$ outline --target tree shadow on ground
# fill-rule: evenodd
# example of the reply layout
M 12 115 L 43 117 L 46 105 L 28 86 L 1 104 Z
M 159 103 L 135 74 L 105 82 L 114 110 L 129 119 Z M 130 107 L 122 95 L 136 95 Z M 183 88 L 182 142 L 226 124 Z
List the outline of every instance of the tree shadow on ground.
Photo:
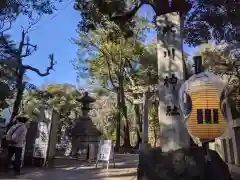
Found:
M 125 155 L 117 156 L 116 163 L 116 167 L 114 168 L 111 162 L 108 170 L 102 167 L 102 163 L 99 163 L 99 167 L 95 169 L 95 162 L 87 163 L 79 162 L 79 164 L 73 164 L 71 165 L 67 164 L 58 166 L 57 164 L 54 168 L 23 168 L 24 175 L 18 178 L 16 178 L 10 175 L 6 176 L 1 176 L 0 174 L 0 179 L 5 179 L 5 180 L 9 179 L 34 180 L 51 180 L 55 179 L 62 180 L 115 180 L 123 179 L 121 180 L 136 180 L 136 169 L 138 162 L 138 155 L 134 155 L 128 154 L 130 155 Z M 240 171 L 239 167 L 230 167 L 234 180 L 240 180 Z
M 102 163 L 100 163 L 98 168 L 95 167 L 95 162 L 87 163 L 79 162 L 79 164 L 75 164 L 57 165 L 53 168 L 26 168 L 22 170 L 25 174 L 18 178 L 13 177 L 10 173 L 8 176 L 0 176 L 0 179 L 7 179 L 42 180 L 51 180 L 55 179 L 62 180 L 73 180 L 77 179 L 86 180 L 116 180 L 120 179 L 127 180 L 134 180 L 136 176 L 136 169 L 138 161 L 138 155 L 129 155 L 125 156 L 117 156 L 116 161 L 116 165 L 114 169 L 112 162 L 109 165 L 109 169 L 102 168 Z

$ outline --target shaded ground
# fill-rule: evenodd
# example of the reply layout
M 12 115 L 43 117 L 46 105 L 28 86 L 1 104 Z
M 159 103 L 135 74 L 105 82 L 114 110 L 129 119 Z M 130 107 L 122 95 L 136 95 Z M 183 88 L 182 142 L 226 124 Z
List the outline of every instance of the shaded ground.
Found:
M 42 168 L 28 169 L 22 170 L 26 173 L 17 179 L 28 180 L 55 180 L 53 179 L 62 180 L 76 180 L 74 179 L 83 180 L 120 180 L 118 179 L 125 180 L 136 180 L 136 168 L 138 161 L 138 156 L 136 155 L 129 154 L 127 155 L 117 155 L 116 158 L 116 166 L 114 169 L 111 162 L 108 170 L 102 168 L 102 164 L 100 163 L 99 162 L 99 166 L 96 170 L 95 165 L 95 163 L 85 163 L 81 165 L 80 166 L 81 162 L 79 162 L 79 164 L 74 163 L 73 165 L 62 165 L 55 168 Z M 9 175 L 8 177 L 1 177 L 0 175 L 0 179 L 14 179 L 13 177 Z
M 235 179 L 233 180 L 240 180 L 240 167 L 235 165 L 229 165 L 229 168 L 233 178 Z
M 138 155 L 131 154 L 127 154 L 123 155 L 116 155 L 116 166 L 114 169 L 111 162 L 108 170 L 102 168 L 101 162 L 96 170 L 95 163 L 83 163 L 80 161 L 75 161 L 74 163 L 70 164 L 63 165 L 59 165 L 54 168 L 38 168 L 24 169 L 25 174 L 17 178 L 23 180 L 55 180 L 53 179 L 62 180 L 121 180 L 136 180 L 136 168 L 138 161 Z M 235 180 L 240 180 L 240 167 L 238 167 L 233 165 L 229 165 L 229 167 Z M 0 176 L 0 179 L 6 179 L 4 180 L 10 179 L 14 180 L 15 178 L 10 175 L 8 176 Z

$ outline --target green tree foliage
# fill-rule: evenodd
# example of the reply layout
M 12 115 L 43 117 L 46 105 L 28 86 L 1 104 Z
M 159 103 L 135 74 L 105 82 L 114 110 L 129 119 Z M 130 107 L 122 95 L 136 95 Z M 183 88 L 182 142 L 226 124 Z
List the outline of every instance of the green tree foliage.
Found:
M 69 131 L 72 127 L 73 124 L 76 119 L 80 115 L 81 109 L 81 105 L 77 100 L 81 95 L 81 94 L 76 88 L 76 87 L 70 84 L 50 84 L 46 86 L 43 86 L 40 90 L 27 92 L 24 96 L 24 113 L 26 114 L 33 119 L 35 119 L 39 116 L 40 110 L 40 108 L 53 108 L 59 115 L 60 120 L 59 123 L 59 128 L 60 130 L 63 126 L 69 133 Z
M 189 44 L 195 46 L 207 41 L 213 39 L 217 42 L 221 42 L 223 40 L 229 42 L 231 42 L 235 40 L 239 41 L 240 23 L 240 5 L 238 1 L 232 0 L 224 1 L 226 0 L 195 0 L 193 8 L 187 15 L 185 20 L 185 24 L 184 31 L 185 41 Z
M 215 74 L 222 76 L 220 77 L 228 78 L 228 88 L 230 91 L 230 92 L 234 89 L 238 88 L 239 85 L 238 82 L 240 80 L 239 63 L 239 58 L 238 58 L 231 53 L 231 52 L 233 49 L 227 45 L 228 46 L 226 46 L 222 48 L 217 48 L 207 49 L 204 51 L 202 53 L 204 60 L 204 65 L 206 69 L 214 73 Z
M 204 65 L 207 70 L 222 77 L 226 82 L 225 91 L 224 101 L 229 101 L 227 102 L 231 105 L 232 115 L 234 119 L 240 117 L 240 91 L 239 87 L 240 83 L 240 68 L 238 50 L 236 50 L 236 45 L 232 46 L 228 44 L 223 44 L 220 46 L 209 48 L 202 52 L 202 54 L 204 58 Z
M 110 20 L 110 17 L 117 12 L 121 12 L 122 13 L 126 10 L 127 6 L 126 1 L 122 0 L 109 1 L 105 0 L 92 0 L 88 1 L 80 0 L 76 0 L 75 6 L 74 6 L 77 11 L 79 11 L 82 18 L 80 22 L 79 23 L 79 27 L 80 31 L 87 32 L 90 30 L 95 30 L 100 26 L 105 26 L 106 21 Z
M 0 36 L 0 90 L 1 88 L 0 97 L 0 109 L 3 109 L 8 107 L 8 99 L 12 98 L 13 92 L 14 87 L 15 89 L 15 79 L 16 81 L 15 73 L 15 69 L 16 65 L 14 60 L 12 57 L 12 53 L 14 52 L 15 44 L 11 41 L 9 36 L 5 35 L 7 36 Z M 4 62 L 12 62 L 10 63 L 6 63 Z
M 93 80 L 97 80 L 103 87 L 108 88 L 113 88 L 119 86 L 118 77 L 120 75 L 126 77 L 135 73 L 141 63 L 140 60 L 144 55 L 147 55 L 143 58 L 150 58 L 148 56 L 151 52 L 144 48 L 144 44 L 145 36 L 144 32 L 152 27 L 152 25 L 148 23 L 146 19 L 142 18 L 144 19 L 139 19 L 138 26 L 134 29 L 134 36 L 130 38 L 125 38 L 120 29 L 118 25 L 110 21 L 106 25 L 96 30 L 85 33 L 79 31 L 80 38 L 74 41 L 79 47 L 79 51 L 78 58 L 73 62 L 76 69 L 78 73 L 81 77 L 85 75 L 90 76 Z M 149 60 L 150 64 L 154 61 Z
M 26 15 L 31 18 L 35 15 L 52 14 L 55 9 L 56 11 L 56 6 L 55 6 L 57 2 L 62 2 L 62 0 L 43 0 L 39 1 L 33 0 L 20 0 L 22 1 L 14 0 L 2 0 L 0 4 L 0 16 L 4 16 L 9 20 L 14 19 L 19 15 L 21 14 Z
M 8 104 L 7 100 L 10 96 L 11 94 L 8 84 L 3 82 L 0 82 L 0 94 L 1 92 L 0 101 L 0 110 L 2 110 L 8 107 L 9 104 Z
M 132 19 L 138 10 L 144 5 L 150 5 L 157 15 L 165 14 L 171 12 L 179 11 L 184 13 L 188 12 L 185 17 L 184 30 L 184 39 L 187 44 L 195 46 L 207 41 L 213 39 L 217 42 L 224 40 L 228 42 L 235 40 L 239 41 L 240 6 L 238 1 L 232 0 L 227 1 L 223 0 L 187 0 L 189 1 L 181 0 L 171 0 L 171 7 L 168 0 L 121 0 L 117 1 L 109 0 L 92 0 L 88 1 L 80 0 L 76 0 L 75 9 L 79 11 L 83 17 L 80 22 L 79 25 L 80 30 L 87 31 L 98 28 L 99 25 L 104 25 L 105 21 L 103 19 L 107 18 L 108 20 L 112 20 L 122 26 L 129 27 L 134 26 Z
M 81 0 L 76 0 L 75 9 L 81 13 L 82 19 L 79 24 L 79 28 L 83 31 L 87 31 L 98 28 L 99 24 L 104 25 L 103 19 L 108 18 L 106 19 L 111 20 L 118 24 L 125 33 L 127 29 L 135 25 L 132 20 L 135 15 L 140 8 L 144 5 L 150 5 L 156 13 L 158 15 L 165 14 L 171 12 L 179 11 L 184 12 L 188 11 L 191 5 L 185 0 L 172 0 L 171 7 L 168 0 L 91 0 L 87 1 Z M 132 34 L 127 34 L 130 35 Z
M 119 86 L 118 85 L 117 75 L 123 75 L 124 71 L 126 71 L 126 68 L 134 68 L 138 61 L 139 57 L 143 51 L 143 47 L 137 40 L 132 38 L 126 39 L 123 37 L 120 30 L 116 24 L 109 22 L 108 26 L 92 31 L 88 33 L 80 33 L 80 39 L 74 41 L 79 45 L 80 49 L 79 54 L 79 59 L 74 62 L 75 67 L 79 68 L 78 64 L 82 66 L 86 64 L 83 68 L 86 67 L 88 71 L 90 76 L 94 79 L 100 80 L 100 83 L 106 88 Z M 82 68 L 80 68 L 80 75 L 82 75 Z M 99 68 L 104 67 L 106 68 Z
M 128 134 L 129 133 L 129 123 L 127 119 L 127 110 L 125 100 L 125 89 L 127 81 L 127 76 L 130 76 L 135 70 L 139 64 L 139 60 L 142 55 L 144 51 L 144 45 L 140 42 L 144 39 L 143 32 L 149 26 L 144 22 L 147 21 L 143 19 L 138 22 L 139 25 L 137 29 L 132 29 L 135 35 L 130 38 L 126 38 L 120 27 L 116 24 L 110 21 L 106 21 L 106 25 L 95 30 L 87 32 L 79 32 L 80 36 L 80 40 L 75 40 L 75 43 L 80 47 L 79 58 L 74 63 L 78 73 L 79 71 L 81 76 L 82 72 L 82 69 L 87 70 L 88 75 L 93 79 L 100 83 L 102 87 L 106 88 L 115 92 L 118 94 L 117 102 L 119 111 L 119 114 L 122 113 L 125 123 L 125 135 Z M 127 139 L 127 144 L 130 145 L 130 140 L 128 135 L 127 135 Z
M 114 143 L 116 140 L 116 134 L 117 112 L 118 114 L 117 107 L 117 98 L 116 93 L 115 93 L 111 91 L 106 91 L 106 90 L 102 88 L 98 88 L 93 90 L 96 98 L 96 102 L 93 103 L 92 108 L 93 108 L 90 112 L 90 116 L 94 123 L 97 127 L 102 133 L 106 140 L 107 139 L 111 139 Z M 136 139 L 134 139 L 134 135 L 136 134 L 135 129 L 136 125 L 134 121 L 134 110 L 132 104 L 126 101 L 126 105 L 128 110 L 128 114 L 127 114 L 129 122 L 130 130 L 131 138 L 130 136 L 131 145 L 135 145 L 136 143 Z M 125 122 L 121 121 L 120 131 L 121 143 L 123 143 L 124 135 L 124 123 Z
M 117 110 L 116 98 L 116 94 L 112 92 L 107 92 L 109 93 L 101 94 L 97 94 L 96 92 L 96 100 L 93 104 L 92 108 L 93 108 L 90 113 L 90 116 L 94 123 L 101 132 L 106 139 L 110 139 L 114 141 L 116 136 L 115 137 L 116 131 L 116 118 Z
M 129 79 L 128 84 L 130 87 L 139 86 L 144 86 L 148 85 L 157 84 L 158 83 L 157 66 L 157 46 L 155 42 L 152 42 L 146 45 L 145 46 L 143 52 L 139 57 L 138 62 L 138 68 L 135 68 L 131 70 L 127 77 Z
M 20 15 L 25 16 L 27 16 L 30 23 L 37 21 L 45 14 L 52 14 L 56 9 L 56 4 L 60 2 L 62 2 L 62 0 L 40 0 L 42 1 L 36 0 L 1 0 L 0 5 L 0 36 L 4 35 L 6 31 L 10 30 L 12 26 L 12 22 L 16 20 Z

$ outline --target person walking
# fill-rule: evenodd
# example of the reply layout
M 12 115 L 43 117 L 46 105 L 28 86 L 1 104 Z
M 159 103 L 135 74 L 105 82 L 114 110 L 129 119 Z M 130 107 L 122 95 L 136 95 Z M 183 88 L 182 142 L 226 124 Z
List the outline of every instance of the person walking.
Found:
M 16 124 L 11 127 L 8 131 L 6 137 L 6 141 L 8 145 L 8 153 L 6 163 L 6 167 L 5 165 L 6 171 L 4 172 L 8 172 L 11 162 L 13 155 L 15 155 L 14 164 L 13 163 L 15 175 L 20 175 L 21 163 L 22 153 L 25 143 L 27 131 L 27 128 L 25 124 L 28 120 L 28 118 L 23 116 L 18 116 L 15 118 Z

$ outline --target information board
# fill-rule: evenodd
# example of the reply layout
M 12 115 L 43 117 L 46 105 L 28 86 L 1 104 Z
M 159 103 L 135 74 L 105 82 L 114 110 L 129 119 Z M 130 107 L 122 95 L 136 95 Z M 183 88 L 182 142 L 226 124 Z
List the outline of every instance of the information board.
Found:
M 113 149 L 112 141 L 110 140 L 100 140 L 98 151 L 97 158 L 96 167 L 97 169 L 98 161 L 102 161 L 107 162 L 107 168 L 108 170 L 109 161 L 112 160 L 113 160 L 114 166 L 115 166 L 114 152 Z
M 98 160 L 103 161 L 108 161 L 110 158 L 112 144 L 111 140 L 105 140 L 101 142 L 100 143 L 97 159 L 98 157 Z

